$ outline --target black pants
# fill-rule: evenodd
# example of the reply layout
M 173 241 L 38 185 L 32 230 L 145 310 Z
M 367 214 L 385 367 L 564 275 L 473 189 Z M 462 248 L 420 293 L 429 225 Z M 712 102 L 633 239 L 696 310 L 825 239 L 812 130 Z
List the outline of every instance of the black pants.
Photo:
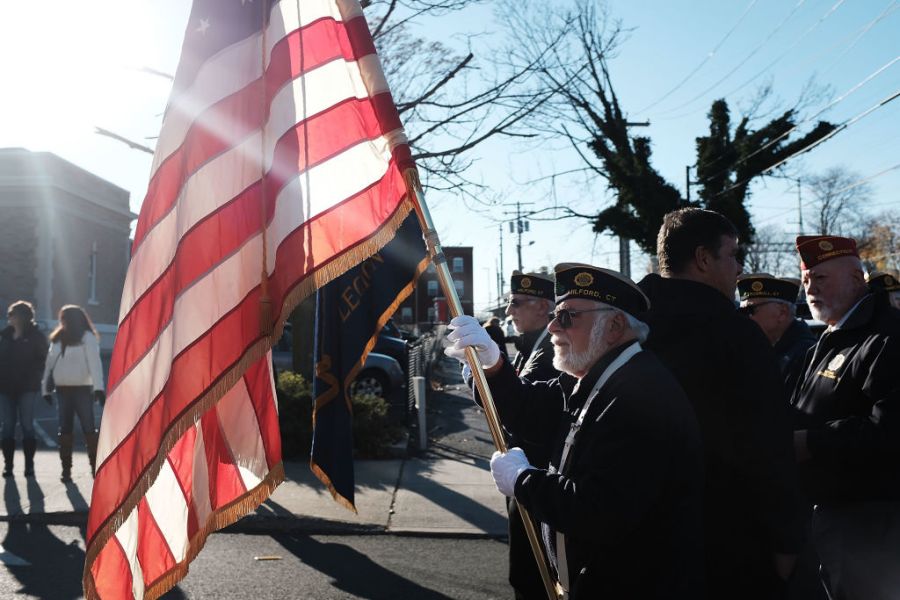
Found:
M 93 412 L 93 388 L 89 386 L 58 386 L 56 391 L 58 402 L 59 434 L 64 435 L 73 433 L 75 413 L 77 414 L 81 425 L 82 431 L 86 436 L 95 432 Z
M 514 589 L 516 600 L 547 600 L 547 596 L 537 563 L 530 545 L 518 506 L 514 499 L 507 497 L 509 544 L 509 581 Z

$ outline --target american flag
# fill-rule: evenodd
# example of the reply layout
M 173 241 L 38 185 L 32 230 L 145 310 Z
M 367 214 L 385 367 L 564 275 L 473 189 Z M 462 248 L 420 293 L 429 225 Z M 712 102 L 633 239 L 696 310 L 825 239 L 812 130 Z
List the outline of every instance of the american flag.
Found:
M 355 0 L 195 0 L 187 27 L 181 60 L 155 153 L 148 192 L 142 206 L 124 290 L 98 449 L 98 465 L 88 522 L 84 590 L 87 598 L 156 598 L 180 580 L 209 534 L 253 510 L 284 478 L 269 350 L 290 311 L 305 297 L 388 242 L 409 211 L 402 171 L 411 166 L 409 151 L 360 6 Z

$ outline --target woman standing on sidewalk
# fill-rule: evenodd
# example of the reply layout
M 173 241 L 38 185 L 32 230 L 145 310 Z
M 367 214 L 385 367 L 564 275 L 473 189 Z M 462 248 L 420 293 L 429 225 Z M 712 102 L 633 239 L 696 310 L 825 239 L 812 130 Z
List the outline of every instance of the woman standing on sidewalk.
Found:
M 11 477 L 13 473 L 13 461 L 15 449 L 15 427 L 18 420 L 22 427 L 26 477 L 34 475 L 34 455 L 37 447 L 34 430 L 34 404 L 41 391 L 41 374 L 44 370 L 47 353 L 47 341 L 35 323 L 33 306 L 27 301 L 17 301 L 9 306 L 7 317 L 8 326 L 0 332 L 0 414 L 3 420 L 0 446 L 4 459 L 3 477 Z
M 58 327 L 50 334 L 50 354 L 46 362 L 42 386 L 44 398 L 52 404 L 51 390 L 48 382 L 52 376 L 59 404 L 58 409 L 59 426 L 58 435 L 59 451 L 62 468 L 61 481 L 71 482 L 74 416 L 77 412 L 84 435 L 92 474 L 95 470 L 98 436 L 94 426 L 93 409 L 93 398 L 105 403 L 104 382 L 99 350 L 99 336 L 85 310 L 78 305 L 66 305 L 60 310 Z

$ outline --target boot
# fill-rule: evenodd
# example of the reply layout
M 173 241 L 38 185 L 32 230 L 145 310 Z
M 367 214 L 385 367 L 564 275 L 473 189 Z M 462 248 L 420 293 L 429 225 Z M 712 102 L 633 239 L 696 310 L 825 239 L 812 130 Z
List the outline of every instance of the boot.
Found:
M 35 438 L 23 438 L 23 451 L 25 459 L 25 468 L 24 475 L 27 477 L 34 477 L 34 458 L 37 444 Z
M 96 432 L 85 435 L 85 439 L 89 461 L 90 463 L 92 476 L 94 476 L 96 467 L 96 458 L 98 442 L 98 433 Z
M 15 439 L 11 438 L 3 438 L 0 442 L 0 448 L 2 452 L 4 460 L 4 464 L 3 477 L 13 477 L 13 462 L 15 447 Z
M 62 471 L 60 481 L 65 483 L 72 481 L 71 476 L 73 449 L 73 435 L 71 434 L 58 434 L 59 454 L 62 467 Z

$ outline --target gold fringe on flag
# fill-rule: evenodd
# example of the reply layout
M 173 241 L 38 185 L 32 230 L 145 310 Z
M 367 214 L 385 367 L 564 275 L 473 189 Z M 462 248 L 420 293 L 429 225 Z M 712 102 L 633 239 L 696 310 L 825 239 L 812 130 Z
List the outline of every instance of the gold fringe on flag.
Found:
M 408 199 L 400 203 L 392 216 L 370 237 L 306 277 L 285 296 L 279 316 L 271 333 L 263 335 L 248 348 L 237 362 L 220 376 L 216 382 L 175 420 L 164 433 L 156 456 L 144 469 L 135 485 L 119 506 L 97 530 L 96 534 L 86 548 L 83 578 L 86 600 L 99 600 L 90 567 L 105 546 L 145 495 L 156 478 L 170 450 L 186 431 L 229 390 L 237 383 L 249 367 L 267 353 L 281 336 L 285 320 L 302 301 L 316 290 L 378 251 L 393 238 L 406 217 L 413 208 Z M 269 494 L 284 478 L 283 464 L 279 462 L 271 467 L 266 487 L 257 486 L 252 492 L 260 502 L 267 496 L 262 490 L 267 489 Z M 257 506 L 244 495 L 237 506 L 231 505 L 228 515 L 236 520 Z M 183 573 L 179 576 L 173 575 L 168 587 L 158 586 L 161 595 L 183 577 Z M 202 545 L 199 541 L 198 553 Z

